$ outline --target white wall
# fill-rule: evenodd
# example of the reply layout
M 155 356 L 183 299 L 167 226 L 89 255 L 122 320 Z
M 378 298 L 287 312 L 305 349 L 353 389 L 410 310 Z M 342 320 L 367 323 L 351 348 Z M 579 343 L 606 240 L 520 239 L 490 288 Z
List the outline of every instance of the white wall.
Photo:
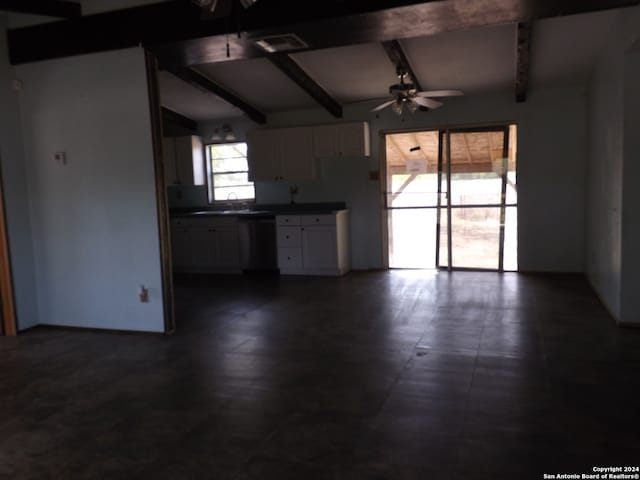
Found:
M 622 250 L 621 313 L 620 318 L 622 322 L 640 324 L 640 296 L 637 289 L 640 284 L 640 152 L 640 136 L 638 130 L 640 123 L 640 52 L 629 52 L 625 54 L 624 73 L 624 114 L 623 118 L 624 152 L 624 164 L 622 178 L 623 201 L 622 234 Z
M 519 127 L 518 183 L 519 187 L 519 264 L 522 271 L 584 272 L 584 186 L 586 127 L 585 92 L 580 87 L 533 92 L 526 103 L 516 104 L 512 93 L 446 99 L 446 105 L 437 110 L 406 116 L 403 122 L 388 109 L 377 116 L 368 112 L 376 102 L 346 106 L 344 121 L 367 120 L 371 125 L 372 149 L 370 159 L 325 160 L 320 163 L 320 177 L 317 181 L 300 183 L 297 201 L 302 202 L 345 200 L 352 213 L 353 267 L 357 269 L 380 268 L 382 264 L 381 226 L 379 184 L 369 179 L 369 171 L 379 170 L 378 139 L 380 131 L 500 123 L 517 123 Z M 330 123 L 336 120 L 323 110 L 316 109 L 269 115 L 268 127 Z M 256 183 L 257 199 L 260 203 L 289 202 L 288 183 Z M 243 138 L 244 132 L 257 126 L 245 120 L 228 119 L 239 137 Z M 209 135 L 212 129 L 225 121 L 203 127 L 203 135 Z
M 589 135 L 588 176 L 586 197 L 587 219 L 586 231 L 587 243 L 586 269 L 588 278 L 603 301 L 614 316 L 618 318 L 620 314 L 622 234 L 621 229 L 622 199 L 623 137 L 623 108 L 624 104 L 623 77 L 623 68 L 624 56 L 621 46 L 622 38 L 617 22 L 606 47 L 601 54 L 593 74 L 589 91 Z
M 18 93 L 12 88 L 16 73 L 9 63 L 6 40 L 7 16 L 0 14 L 0 159 L 3 176 L 3 183 L 10 250 L 11 256 L 18 329 L 25 329 L 38 323 L 33 256 L 24 157 Z
M 637 294 L 637 286 L 640 280 L 640 217 L 637 207 L 640 203 L 640 168 L 638 164 L 640 153 L 640 138 L 637 132 L 637 126 L 640 121 L 640 54 L 629 50 L 638 38 L 637 26 L 640 19 L 640 8 L 627 9 L 619 15 L 609 35 L 606 46 L 601 53 L 593 73 L 589 90 L 589 148 L 588 177 L 586 194 L 587 216 L 586 236 L 587 240 L 587 276 L 592 285 L 617 321 L 625 323 L 640 322 L 640 298 Z
M 27 169 L 40 320 L 42 324 L 159 332 L 163 330 L 163 317 L 160 264 L 151 133 L 143 49 L 129 49 L 36 63 L 17 67 L 17 74 L 24 82 L 21 104 L 27 163 Z M 142 283 L 150 289 L 150 303 L 139 303 L 138 287 Z M 54 152 L 66 152 L 67 166 L 54 161 Z

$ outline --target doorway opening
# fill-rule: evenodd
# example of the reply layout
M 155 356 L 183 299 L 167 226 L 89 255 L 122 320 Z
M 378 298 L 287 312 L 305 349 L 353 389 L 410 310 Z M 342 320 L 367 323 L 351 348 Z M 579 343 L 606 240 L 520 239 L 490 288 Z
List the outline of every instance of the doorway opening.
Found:
M 443 269 L 464 269 L 502 271 L 517 271 L 517 190 L 516 175 L 517 125 L 428 130 L 386 134 L 384 140 L 386 154 L 384 200 L 387 217 L 388 247 L 388 264 L 390 268 Z

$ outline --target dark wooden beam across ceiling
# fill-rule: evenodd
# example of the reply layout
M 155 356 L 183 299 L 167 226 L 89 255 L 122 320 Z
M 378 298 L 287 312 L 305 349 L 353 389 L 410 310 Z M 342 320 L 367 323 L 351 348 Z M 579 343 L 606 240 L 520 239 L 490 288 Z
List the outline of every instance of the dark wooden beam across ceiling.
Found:
M 196 71 L 190 68 L 169 68 L 166 70 L 185 82 L 201 90 L 212 93 L 238 108 L 241 110 L 255 122 L 261 124 L 266 124 L 266 115 L 240 98 L 235 94 Z
M 343 114 L 342 106 L 334 99 L 317 83 L 287 54 L 273 54 L 266 57 L 292 80 L 312 97 L 324 108 L 336 118 L 342 118 Z
M 70 19 L 80 17 L 82 13 L 80 3 L 58 0 L 0 0 L 0 11 L 4 11 L 44 16 L 64 18 Z
M 288 2 L 284 0 L 262 0 L 233 18 L 202 21 L 200 9 L 188 0 L 169 1 L 57 22 L 9 30 L 10 61 L 15 64 L 87 53 L 131 47 L 141 44 L 152 49 L 163 65 L 186 66 L 262 56 L 254 41 L 264 36 L 294 33 L 307 43 L 311 49 L 317 49 L 432 35 L 445 32 L 499 24 L 525 22 L 537 19 L 638 5 L 640 0 L 482 0 L 481 4 L 468 0 L 419 1 L 415 0 L 312 0 L 305 2 Z M 228 56 L 226 46 L 227 39 L 231 48 Z M 240 39 L 236 35 L 238 31 L 244 32 Z
M 165 107 L 161 108 L 163 124 L 171 123 L 192 132 L 196 132 L 198 130 L 198 126 L 197 122 L 179 113 Z
M 522 22 L 517 24 L 516 68 L 515 93 L 516 102 L 526 102 L 529 79 L 531 50 L 532 22 Z
M 397 40 L 393 40 L 389 41 L 381 42 L 389 59 L 394 66 L 401 69 L 409 75 L 411 81 L 417 90 L 421 91 L 422 88 L 418 79 L 408 60 L 404 51 L 399 41 Z

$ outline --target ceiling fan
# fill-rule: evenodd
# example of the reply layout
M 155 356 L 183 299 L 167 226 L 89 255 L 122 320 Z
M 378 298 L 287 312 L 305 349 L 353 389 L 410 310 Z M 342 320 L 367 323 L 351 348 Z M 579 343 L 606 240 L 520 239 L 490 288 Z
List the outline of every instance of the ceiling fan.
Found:
M 389 92 L 393 98 L 379 105 L 370 111 L 375 112 L 381 110 L 389 106 L 397 115 L 403 115 L 405 108 L 412 113 L 421 107 L 425 107 L 429 109 L 436 109 L 444 104 L 431 98 L 441 97 L 460 96 L 464 95 L 462 91 L 458 90 L 446 90 L 418 91 L 413 83 L 405 83 L 405 77 L 408 73 L 400 67 L 397 70 L 400 83 L 389 86 Z

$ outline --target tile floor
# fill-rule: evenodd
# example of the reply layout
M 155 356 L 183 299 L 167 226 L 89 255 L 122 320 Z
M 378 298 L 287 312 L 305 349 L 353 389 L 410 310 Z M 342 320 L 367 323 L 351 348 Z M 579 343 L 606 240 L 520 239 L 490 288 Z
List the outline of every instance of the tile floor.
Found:
M 544 473 L 588 473 L 594 465 L 640 465 L 640 330 L 618 329 L 581 275 L 536 276 L 463 272 L 394 271 L 351 274 L 343 278 L 278 278 L 258 276 L 182 278 L 176 282 L 177 334 L 167 337 L 37 328 L 16 338 L 0 338 L 0 478 L 23 479 L 280 479 L 540 479 Z

